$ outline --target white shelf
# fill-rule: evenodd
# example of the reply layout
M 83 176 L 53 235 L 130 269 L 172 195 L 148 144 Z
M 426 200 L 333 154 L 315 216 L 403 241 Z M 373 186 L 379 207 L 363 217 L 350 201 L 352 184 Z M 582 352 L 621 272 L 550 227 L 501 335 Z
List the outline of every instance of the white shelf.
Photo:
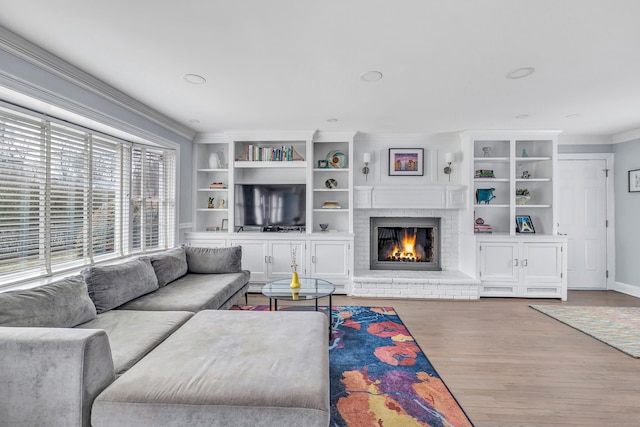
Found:
M 233 163 L 235 168 L 307 168 L 307 161 L 237 161 Z
M 348 168 L 314 168 L 313 171 L 316 172 L 325 172 L 329 173 L 338 172 L 348 172 L 351 170 Z
M 335 189 L 321 188 L 317 188 L 312 191 L 319 192 L 349 192 L 349 189 Z
M 349 209 L 347 208 L 341 208 L 335 209 L 337 208 L 327 208 L 325 209 L 321 208 L 314 208 L 313 211 L 316 212 L 334 212 L 332 213 L 339 212 L 349 212 Z
M 508 182 L 511 181 L 507 178 L 474 178 L 474 181 L 477 182 Z
M 530 178 L 528 179 L 518 178 L 514 181 L 519 182 L 550 182 L 551 180 L 551 178 Z
M 507 204 L 476 204 L 475 203 L 474 208 L 487 208 L 491 209 L 500 208 L 508 208 L 511 206 Z
M 516 163 L 534 162 L 543 161 L 547 161 L 551 160 L 551 157 L 516 157 L 515 160 Z
M 527 204 L 523 205 L 516 205 L 517 210 L 519 208 L 549 208 L 553 205 L 547 204 Z
M 475 163 L 507 163 L 510 161 L 509 157 L 475 157 L 474 160 Z
M 199 192 L 226 192 L 230 189 L 226 188 L 200 188 L 196 190 Z
M 200 212 L 228 212 L 228 209 L 226 208 L 198 208 L 197 211 Z
M 210 169 L 206 168 L 204 169 L 197 169 L 197 172 L 227 172 L 230 170 L 228 169 Z

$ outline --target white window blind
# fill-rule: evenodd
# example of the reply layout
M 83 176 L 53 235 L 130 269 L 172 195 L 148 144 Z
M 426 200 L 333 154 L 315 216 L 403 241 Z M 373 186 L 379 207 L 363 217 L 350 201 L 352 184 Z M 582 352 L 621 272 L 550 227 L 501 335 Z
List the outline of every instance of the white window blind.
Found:
M 45 207 L 45 230 L 48 225 L 50 243 L 44 250 L 50 250 L 50 262 L 53 270 L 58 270 L 66 268 L 68 263 L 89 259 L 88 247 L 90 219 L 88 210 L 89 202 L 90 172 L 89 168 L 90 154 L 88 136 L 83 133 L 64 127 L 53 124 L 49 124 L 50 131 L 48 149 L 48 187 L 45 192 L 46 196 Z
M 170 247 L 175 244 L 175 209 L 176 157 L 173 151 L 134 144 L 90 132 L 80 128 L 0 108 L 0 287 L 30 277 L 46 275 L 90 264 L 103 259 Z
M 122 200 L 120 196 L 121 158 L 118 144 L 93 136 L 92 141 L 91 168 L 92 172 L 91 199 L 91 244 L 92 257 L 96 259 L 116 253 L 117 248 L 121 247 L 119 240 L 120 234 L 121 213 L 119 207 Z
M 7 275 L 20 272 L 30 274 L 46 274 L 44 247 L 44 230 L 41 226 L 44 222 L 44 192 L 46 180 L 46 163 L 43 126 L 41 122 L 3 112 L 0 122 L 0 275 Z
M 175 154 L 171 152 L 159 151 L 148 148 L 137 148 L 132 149 L 131 198 L 131 246 L 133 250 L 146 250 L 174 246 L 174 233 L 167 232 L 174 229 L 175 212 Z

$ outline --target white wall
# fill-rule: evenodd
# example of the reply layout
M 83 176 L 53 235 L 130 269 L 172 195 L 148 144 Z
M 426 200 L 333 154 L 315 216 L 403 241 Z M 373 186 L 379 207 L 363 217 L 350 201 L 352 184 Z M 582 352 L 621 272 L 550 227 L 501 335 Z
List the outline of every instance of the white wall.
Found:
M 409 185 L 460 184 L 460 170 L 459 163 L 462 157 L 461 142 L 458 133 L 442 134 L 428 136 L 407 134 L 403 135 L 391 134 L 387 135 L 381 134 L 359 134 L 354 138 L 354 159 L 353 164 L 355 169 L 354 180 L 354 185 Z M 423 176 L 389 176 L 389 157 L 388 152 L 389 148 L 424 148 L 425 167 Z M 456 153 L 457 160 L 452 166 L 453 170 L 450 183 L 448 176 L 442 172 L 445 166 L 444 157 L 446 152 Z M 365 151 L 372 154 L 372 162 L 369 166 L 371 171 L 365 182 L 365 176 L 360 172 L 363 166 L 362 155 Z

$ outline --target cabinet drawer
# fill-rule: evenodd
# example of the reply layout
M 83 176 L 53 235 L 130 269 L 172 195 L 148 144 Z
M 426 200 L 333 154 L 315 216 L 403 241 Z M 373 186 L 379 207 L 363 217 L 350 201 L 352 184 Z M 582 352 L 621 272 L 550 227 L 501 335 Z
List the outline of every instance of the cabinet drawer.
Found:
M 500 283 L 492 283 L 482 282 L 479 289 L 479 297 L 514 297 L 518 296 L 519 291 L 519 287 L 517 283 L 508 284 Z

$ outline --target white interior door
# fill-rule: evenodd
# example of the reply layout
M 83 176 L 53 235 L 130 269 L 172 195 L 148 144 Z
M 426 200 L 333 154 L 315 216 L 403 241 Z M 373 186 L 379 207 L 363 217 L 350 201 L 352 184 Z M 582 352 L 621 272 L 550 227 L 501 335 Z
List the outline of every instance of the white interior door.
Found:
M 559 191 L 558 232 L 568 236 L 568 289 L 607 289 L 607 283 L 606 271 L 607 267 L 607 193 L 606 160 L 600 159 L 578 160 L 561 159 L 558 163 L 558 187 Z

